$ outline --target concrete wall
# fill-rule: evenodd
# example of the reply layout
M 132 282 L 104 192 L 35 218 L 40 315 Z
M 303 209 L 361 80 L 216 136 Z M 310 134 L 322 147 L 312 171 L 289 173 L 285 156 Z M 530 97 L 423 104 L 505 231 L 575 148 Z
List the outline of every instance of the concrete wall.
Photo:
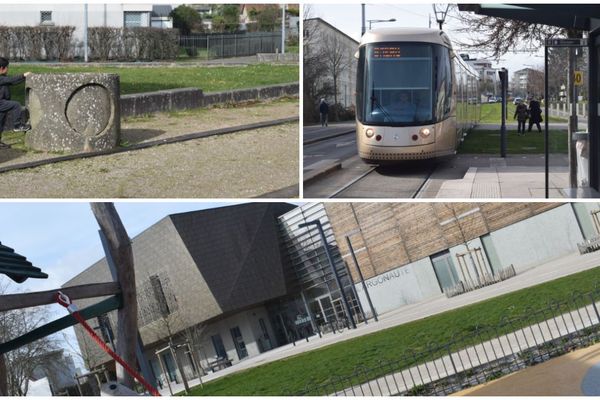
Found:
M 294 96 L 299 94 L 299 83 L 275 85 L 254 88 L 233 90 L 220 92 L 204 93 L 200 89 L 194 88 L 190 88 L 176 89 L 128 95 L 121 96 L 121 114 L 123 117 L 143 115 L 158 112 L 184 110 L 213 105 L 217 104 L 234 103 L 256 100 L 272 99 L 287 96 Z
M 553 259 L 572 252 L 578 251 L 576 244 L 584 240 L 570 203 L 559 207 L 502 229 L 490 233 L 499 258 L 503 266 L 513 264 L 517 273 L 532 267 L 545 261 Z
M 365 282 L 375 308 L 378 313 L 384 313 L 392 310 L 404 305 L 415 303 L 442 293 L 440 289 L 431 263 L 429 258 L 425 258 L 418 261 L 374 277 L 364 281 Z M 357 293 L 366 313 L 370 312 L 367 299 L 360 283 L 355 285 Z

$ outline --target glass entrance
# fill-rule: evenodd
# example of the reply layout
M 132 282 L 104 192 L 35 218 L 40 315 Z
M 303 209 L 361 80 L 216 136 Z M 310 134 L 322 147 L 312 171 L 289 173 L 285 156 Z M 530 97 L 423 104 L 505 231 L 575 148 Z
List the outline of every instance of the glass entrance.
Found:
M 238 326 L 235 327 L 230 329 L 231 334 L 237 353 L 238 357 L 240 360 L 249 356 L 240 330 Z
M 444 293 L 448 289 L 455 287 L 459 282 L 460 280 L 457 273 L 449 252 L 445 251 L 446 252 L 439 253 L 430 257 L 433 265 L 434 271 L 438 280 L 441 289 Z

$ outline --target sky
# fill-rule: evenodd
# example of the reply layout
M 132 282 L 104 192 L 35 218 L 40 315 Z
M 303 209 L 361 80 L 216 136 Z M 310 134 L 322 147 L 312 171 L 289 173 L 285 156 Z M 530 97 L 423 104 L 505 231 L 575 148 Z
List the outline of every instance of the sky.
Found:
M 26 257 L 34 265 L 49 275 L 48 279 L 29 279 L 22 284 L 10 284 L 7 294 L 25 291 L 41 291 L 59 288 L 67 281 L 103 257 L 104 254 L 98 233 L 99 228 L 88 202 L 0 202 L 0 242 Z M 115 202 L 115 206 L 128 234 L 132 238 L 161 219 L 170 214 L 212 208 L 234 204 L 230 202 L 164 202 Z M 48 319 L 56 319 L 66 315 L 66 310 L 58 305 L 50 305 L 48 309 Z M 71 345 L 60 343 L 67 351 L 71 351 L 76 342 L 73 329 L 63 331 Z M 82 361 L 74 355 L 75 366 L 82 367 Z M 61 342 L 65 341 L 64 334 L 54 335 Z M 9 281 L 6 276 L 0 274 L 0 280 Z
M 404 4 L 400 3 L 388 4 L 375 3 L 377 4 L 366 4 L 366 20 L 380 19 L 385 20 L 395 18 L 396 22 L 374 23 L 372 28 L 395 27 L 428 27 L 431 14 L 431 27 L 436 29 L 437 25 L 431 3 L 415 4 Z M 359 42 L 361 30 L 361 4 L 309 4 L 309 17 L 319 17 Z M 495 68 L 504 67 L 513 72 L 526 67 L 543 67 L 544 61 L 543 47 L 534 54 L 524 53 L 508 53 L 497 62 L 493 59 L 489 59 Z M 468 35 L 457 32 L 460 25 L 456 17 L 449 13 L 443 28 L 454 42 L 468 42 Z M 469 51 L 464 51 L 455 44 L 455 50 L 459 53 L 468 53 L 471 58 L 485 58 L 490 55 Z

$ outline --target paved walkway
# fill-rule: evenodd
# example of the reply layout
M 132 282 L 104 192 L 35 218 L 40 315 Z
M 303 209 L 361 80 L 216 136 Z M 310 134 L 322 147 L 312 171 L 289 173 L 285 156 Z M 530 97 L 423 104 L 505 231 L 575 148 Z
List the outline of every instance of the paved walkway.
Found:
M 408 305 L 382 315 L 377 323 L 370 320 L 368 324 L 360 324 L 356 330 L 345 330 L 340 334 L 328 334 L 320 338 L 316 336 L 309 338 L 308 342 L 304 340 L 297 342 L 295 346 L 291 344 L 286 345 L 245 360 L 225 369 L 202 377 L 204 383 L 230 374 L 309 351 L 406 323 L 484 300 L 568 275 L 593 268 L 600 265 L 600 251 L 583 255 L 575 253 L 535 266 L 529 266 L 530 268 L 511 279 L 451 298 L 440 295 L 425 301 L 416 304 Z M 184 389 L 181 385 L 174 389 L 174 393 Z M 194 386 L 200 383 L 196 380 L 189 384 Z
M 581 349 L 501 378 L 497 380 L 456 393 L 457 396 L 578 396 L 584 395 L 591 396 L 600 396 L 600 343 L 587 348 Z

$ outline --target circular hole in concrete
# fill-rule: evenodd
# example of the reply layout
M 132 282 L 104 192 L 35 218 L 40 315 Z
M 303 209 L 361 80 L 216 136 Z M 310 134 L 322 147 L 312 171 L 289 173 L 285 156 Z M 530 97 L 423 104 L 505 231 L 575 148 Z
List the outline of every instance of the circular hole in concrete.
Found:
M 65 112 L 67 121 L 73 130 L 86 136 L 95 136 L 103 132 L 107 127 L 111 119 L 112 111 L 112 101 L 109 92 L 104 86 L 97 84 L 88 84 L 82 86 L 75 90 L 67 102 Z

